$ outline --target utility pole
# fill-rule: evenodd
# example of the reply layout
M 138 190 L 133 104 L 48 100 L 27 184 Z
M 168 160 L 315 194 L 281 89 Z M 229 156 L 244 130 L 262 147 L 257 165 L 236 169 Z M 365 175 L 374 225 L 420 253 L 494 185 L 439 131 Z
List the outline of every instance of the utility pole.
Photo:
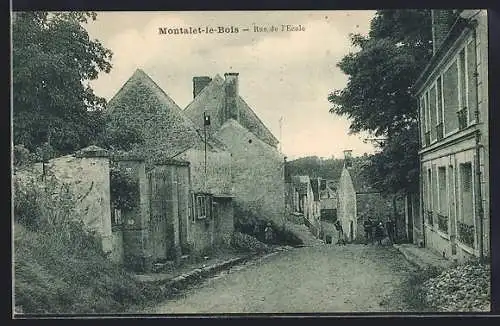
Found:
M 280 133 L 279 146 L 280 144 L 279 149 L 281 153 L 282 151 L 282 128 L 283 116 L 281 116 L 279 120 L 279 131 Z
M 203 122 L 204 130 L 204 166 L 205 178 L 206 180 L 207 168 L 207 130 L 206 132 L 207 126 L 211 125 L 210 124 L 210 116 L 205 113 L 207 112 L 204 112 L 203 114 L 204 124 Z

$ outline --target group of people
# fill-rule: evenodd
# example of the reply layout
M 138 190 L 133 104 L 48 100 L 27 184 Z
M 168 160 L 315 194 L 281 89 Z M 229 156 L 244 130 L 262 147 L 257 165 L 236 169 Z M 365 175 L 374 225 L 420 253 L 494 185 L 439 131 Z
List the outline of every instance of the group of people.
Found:
M 391 243 L 395 243 L 394 233 L 394 224 L 390 219 L 384 224 L 383 222 L 374 220 L 370 217 L 364 219 L 363 225 L 365 234 L 365 245 L 369 244 L 369 243 L 373 244 L 376 242 L 381 246 L 383 239 L 387 236 L 391 242 Z M 334 225 L 338 232 L 338 240 L 337 244 L 341 245 L 345 245 L 346 243 L 343 230 L 342 225 L 338 219 Z
M 373 244 L 376 242 L 380 245 L 382 245 L 382 240 L 387 236 L 392 243 L 396 242 L 395 241 L 394 236 L 394 225 L 392 221 L 388 220 L 385 224 L 380 221 L 375 221 L 369 216 L 363 223 L 364 230 L 365 234 L 365 246 L 369 243 Z

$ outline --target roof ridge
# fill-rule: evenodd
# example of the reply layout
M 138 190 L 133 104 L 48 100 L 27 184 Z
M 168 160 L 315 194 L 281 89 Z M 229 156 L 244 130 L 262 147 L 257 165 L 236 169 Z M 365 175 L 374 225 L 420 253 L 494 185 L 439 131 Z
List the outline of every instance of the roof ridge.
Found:
M 207 92 L 210 87 L 214 87 L 215 84 L 216 86 L 216 82 L 219 79 L 222 79 L 219 74 L 216 74 L 216 76 L 199 92 L 197 96 L 193 98 L 189 104 L 182 110 L 185 111 L 196 101 L 197 97 L 198 98 L 202 95 Z M 217 78 L 218 76 L 218 79 Z
M 254 116 L 262 125 L 263 126 L 265 131 L 278 143 L 280 142 L 278 140 L 274 135 L 264 123 L 254 111 L 251 107 L 243 98 L 241 95 L 238 95 L 239 99 L 247 106 L 249 110 Z

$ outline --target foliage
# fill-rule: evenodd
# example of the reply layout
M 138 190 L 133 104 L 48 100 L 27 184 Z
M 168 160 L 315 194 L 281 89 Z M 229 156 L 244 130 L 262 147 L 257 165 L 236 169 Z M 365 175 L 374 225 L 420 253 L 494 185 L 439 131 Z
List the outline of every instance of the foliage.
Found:
M 432 266 L 425 269 L 420 269 L 410 275 L 406 281 L 403 284 L 402 290 L 404 295 L 403 299 L 406 304 L 411 311 L 416 311 L 421 312 L 434 310 L 435 309 L 427 304 L 425 297 L 425 292 L 422 286 L 423 283 L 439 275 L 443 271 L 435 267 Z
M 254 237 L 258 240 L 265 243 L 265 234 L 264 230 L 269 223 L 273 231 L 273 239 L 272 244 L 287 245 L 295 246 L 303 244 L 301 239 L 283 225 L 276 225 L 274 221 L 260 216 L 254 211 L 243 208 L 240 205 L 234 204 L 235 227 L 235 231 L 243 233 Z
M 419 163 L 418 150 L 419 146 L 418 139 L 419 135 L 418 130 L 418 126 L 415 124 L 408 129 L 403 129 L 396 133 L 396 131 L 386 142 L 382 151 L 370 157 L 370 164 L 366 165 L 366 168 L 363 172 L 369 183 L 384 193 L 392 193 L 400 191 L 417 192 L 419 183 Z
M 17 178 L 14 181 L 14 221 L 31 230 L 36 230 L 41 231 L 65 226 L 74 214 L 74 208 L 75 198 L 68 185 L 59 183 L 53 176 L 48 175 L 44 181 L 27 176 L 24 181 Z
M 128 171 L 124 168 L 120 167 L 115 164 L 112 164 L 110 170 L 110 181 L 111 203 L 114 208 L 126 211 L 131 210 L 136 207 L 137 207 L 139 199 L 139 182 L 137 177 L 132 172 Z
M 418 131 L 417 122 L 418 114 L 415 100 L 410 93 L 410 89 L 424 68 L 432 54 L 430 10 L 412 9 L 378 11 L 371 23 L 369 36 L 351 35 L 351 43 L 359 48 L 358 52 L 348 54 L 338 63 L 338 67 L 349 76 L 348 85 L 342 90 L 334 90 L 328 97 L 333 106 L 329 112 L 349 117 L 351 121 L 350 131 L 354 133 L 362 131 L 367 131 L 378 137 L 383 136 L 388 140 L 381 145 L 381 152 L 372 157 L 373 164 L 369 174 L 381 190 L 394 192 L 404 190 L 413 190 L 418 172 Z
M 232 246 L 237 250 L 244 252 L 267 252 L 271 249 L 265 244 L 254 237 L 250 235 L 244 233 L 238 232 L 234 232 L 232 239 Z
M 25 166 L 29 165 L 35 161 L 35 158 L 33 154 L 23 145 L 15 145 L 13 148 L 13 163 L 14 167 L 18 167 Z
M 105 122 L 108 123 L 102 132 L 98 135 L 97 142 L 99 146 L 107 149 L 121 151 L 129 151 L 135 146 L 133 145 L 143 144 L 143 138 L 139 130 L 128 125 L 122 121 L 118 122 L 112 122 L 111 123 L 109 119 L 105 119 Z
M 465 244 L 473 248 L 475 243 L 475 233 L 474 226 L 459 222 L 458 223 L 458 233 L 460 241 Z
M 95 95 L 87 82 L 97 79 L 99 71 L 109 72 L 111 68 L 110 60 L 112 56 L 111 51 L 103 47 L 99 41 L 90 39 L 84 25 L 89 19 L 96 20 L 96 14 L 91 12 L 66 12 L 60 13 L 38 12 L 19 12 L 14 14 L 12 30 L 13 36 L 12 60 L 13 64 L 13 100 L 14 144 L 24 144 L 31 152 L 45 142 L 49 142 L 57 152 L 66 154 L 88 145 L 94 140 L 102 126 L 101 110 L 105 107 L 105 100 Z
M 340 178 L 344 163 L 344 159 L 326 158 L 320 158 L 316 156 L 309 156 L 287 162 L 286 167 L 286 181 L 290 183 L 291 176 L 298 175 L 306 175 L 312 177 L 320 177 L 331 181 L 330 186 L 336 186 Z M 365 170 L 371 163 L 369 155 L 363 155 L 362 157 L 351 157 L 352 165 L 350 172 L 354 182 L 356 189 L 370 187 L 371 179 L 367 178 Z
M 326 179 L 339 180 L 343 165 L 343 159 L 327 158 L 320 158 L 316 156 L 309 156 L 300 158 L 287 162 L 286 167 L 286 176 L 289 182 L 291 176 L 298 175 L 307 175 L 311 177 L 321 177 Z

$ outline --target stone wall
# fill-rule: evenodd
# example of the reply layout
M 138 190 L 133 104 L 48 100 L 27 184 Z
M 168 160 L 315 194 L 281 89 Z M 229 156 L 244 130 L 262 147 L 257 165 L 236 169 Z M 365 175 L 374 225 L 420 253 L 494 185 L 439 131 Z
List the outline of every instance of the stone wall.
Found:
M 235 200 L 234 202 L 246 210 L 254 211 L 262 217 L 268 218 L 279 225 L 284 222 L 285 214 L 284 158 L 276 149 L 262 141 L 252 133 L 233 120 L 229 120 L 217 133 L 216 136 L 226 147 L 228 151 L 232 154 L 232 177 Z
M 90 146 L 72 155 L 68 155 L 55 158 L 46 163 L 45 167 L 48 177 L 53 176 L 59 182 L 68 185 L 77 199 L 75 209 L 79 212 L 78 216 L 81 216 L 86 227 L 97 232 L 102 239 L 102 244 L 104 252 L 110 253 L 114 250 L 111 226 L 111 217 L 109 163 L 108 153 L 104 150 L 95 146 Z M 24 178 L 33 177 L 42 182 L 41 178 L 43 171 L 41 163 L 37 163 L 30 171 L 25 173 L 21 172 L 16 175 L 17 179 L 22 182 Z
M 231 153 L 224 151 L 207 151 L 206 165 L 207 169 L 205 175 L 205 151 L 194 149 L 190 149 L 178 156 L 179 159 L 190 162 L 191 187 L 194 192 L 204 192 L 216 194 L 231 194 L 232 190 L 231 173 Z

